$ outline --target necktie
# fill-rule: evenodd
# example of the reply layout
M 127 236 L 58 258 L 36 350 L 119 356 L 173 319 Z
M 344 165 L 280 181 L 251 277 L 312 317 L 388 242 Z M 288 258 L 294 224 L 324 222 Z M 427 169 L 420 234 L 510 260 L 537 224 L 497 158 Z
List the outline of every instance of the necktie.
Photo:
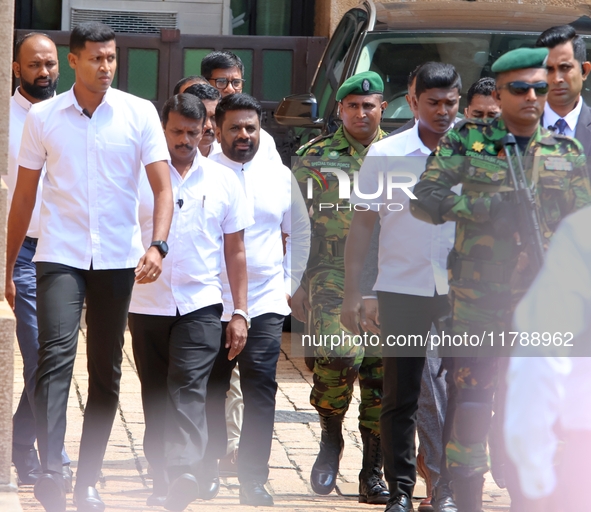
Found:
M 562 118 L 560 118 L 556 121 L 555 125 L 549 127 L 552 131 L 556 131 L 563 136 L 568 125 L 566 121 Z

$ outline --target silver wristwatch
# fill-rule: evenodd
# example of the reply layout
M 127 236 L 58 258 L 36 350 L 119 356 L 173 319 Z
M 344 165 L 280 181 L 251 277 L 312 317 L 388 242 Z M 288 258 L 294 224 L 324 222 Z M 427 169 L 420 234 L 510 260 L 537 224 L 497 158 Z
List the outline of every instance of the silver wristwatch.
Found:
M 248 314 L 244 311 L 240 309 L 235 309 L 232 314 L 232 316 L 237 315 L 239 315 L 243 317 L 246 321 L 247 325 L 247 329 L 250 329 L 251 325 L 251 320 Z

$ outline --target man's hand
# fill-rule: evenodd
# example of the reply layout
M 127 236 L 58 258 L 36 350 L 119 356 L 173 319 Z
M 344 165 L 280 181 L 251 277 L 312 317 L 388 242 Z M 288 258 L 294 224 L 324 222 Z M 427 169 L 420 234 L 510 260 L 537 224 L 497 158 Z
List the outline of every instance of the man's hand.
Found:
M 16 289 L 12 276 L 6 275 L 5 292 L 5 297 L 8 303 L 13 310 L 15 309 L 15 305 Z
M 226 341 L 225 348 L 229 348 L 228 360 L 233 360 L 243 349 L 247 340 L 247 334 L 248 332 L 246 319 L 239 315 L 234 315 L 227 326 L 226 331 Z
M 341 310 L 341 322 L 345 327 L 348 330 L 360 336 L 361 332 L 359 327 L 362 316 L 365 319 L 365 313 L 362 309 L 363 307 L 361 294 L 357 291 L 355 292 L 345 292 L 344 298 Z
M 300 286 L 296 291 L 293 296 L 291 300 L 291 304 L 292 314 L 295 318 L 301 322 L 306 323 L 307 321 L 307 312 L 311 311 L 311 306 L 308 300 L 307 292 Z
M 162 269 L 162 256 L 156 247 L 150 247 L 140 259 L 138 264 L 134 271 L 136 275 L 135 282 L 139 284 L 147 284 L 152 283 L 160 276 Z
M 375 297 L 370 299 L 363 299 L 362 308 L 362 313 L 365 313 L 360 320 L 361 327 L 366 331 L 368 331 L 374 334 L 379 335 L 381 331 L 380 330 L 379 314 L 378 301 Z

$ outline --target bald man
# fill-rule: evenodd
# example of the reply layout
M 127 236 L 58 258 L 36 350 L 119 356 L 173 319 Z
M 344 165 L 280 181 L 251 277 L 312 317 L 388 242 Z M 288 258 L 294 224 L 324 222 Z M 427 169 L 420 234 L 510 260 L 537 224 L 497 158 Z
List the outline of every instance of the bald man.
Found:
M 13 444 L 12 459 L 17 471 L 19 485 L 33 485 L 41 473 L 41 468 L 35 447 L 36 434 L 35 429 L 34 407 L 35 375 L 37 367 L 38 337 L 36 310 L 36 269 L 32 260 L 36 249 L 39 227 L 40 189 L 37 202 L 25 240 L 20 250 L 14 269 L 14 282 L 16 287 L 15 312 L 17 323 L 17 338 L 23 361 L 24 369 L 23 374 L 25 385 L 18 407 L 13 418 Z M 32 105 L 51 98 L 55 95 L 59 77 L 58 55 L 55 43 L 45 35 L 40 33 L 30 33 L 21 37 L 16 43 L 12 68 L 15 76 L 21 82 L 11 99 L 10 108 L 9 162 L 8 173 L 4 178 L 11 202 L 17 179 L 18 166 L 17 161 L 25 118 Z M 70 460 L 62 449 L 63 472 L 67 489 L 71 493 L 72 473 L 69 466 Z

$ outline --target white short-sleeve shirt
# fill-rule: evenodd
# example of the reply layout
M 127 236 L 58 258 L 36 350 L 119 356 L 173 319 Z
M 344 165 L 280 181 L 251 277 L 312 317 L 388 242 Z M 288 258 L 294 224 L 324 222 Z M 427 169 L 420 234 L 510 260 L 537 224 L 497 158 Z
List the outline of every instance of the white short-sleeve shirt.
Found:
M 8 199 L 10 205 L 16 184 L 18 172 L 18 158 L 23 130 L 24 125 L 27 114 L 33 104 L 21 94 L 19 86 L 16 90 L 10 101 L 10 119 L 8 165 L 7 175 L 2 177 L 8 189 Z M 39 238 L 39 214 L 41 202 L 41 197 L 42 179 L 38 186 L 36 202 L 27 233 L 27 236 L 34 238 Z
M 142 166 L 169 159 L 169 154 L 157 111 L 150 102 L 110 87 L 90 119 L 83 113 L 72 89 L 52 99 L 33 105 L 26 118 L 18 162 L 20 166 L 37 170 L 46 165 L 40 213 L 40 232 L 35 261 L 59 263 L 77 268 L 110 269 L 135 267 L 143 252 L 137 215 L 139 178 Z
M 163 260 L 161 276 L 154 283 L 134 285 L 129 312 L 152 315 L 175 316 L 177 310 L 183 315 L 210 305 L 222 303 L 222 284 L 220 276 L 224 265 L 223 236 L 247 228 L 254 222 L 248 210 L 244 193 L 238 179 L 232 171 L 198 154 L 184 180 L 169 162 L 175 207 L 168 239 L 169 252 Z M 147 178 L 142 177 L 140 185 L 140 204 L 139 215 L 143 242 L 146 249 L 150 246 L 153 226 L 153 198 Z
M 446 266 L 447 257 L 453 245 L 455 233 L 455 222 L 447 222 L 437 226 L 418 220 L 412 216 L 409 209 L 409 196 L 400 189 L 393 189 L 391 199 L 387 199 L 387 188 L 385 185 L 382 196 L 377 199 L 367 200 L 352 193 L 350 203 L 358 205 L 370 204 L 369 209 L 379 212 L 381 225 L 378 258 L 378 276 L 373 290 L 413 295 L 432 297 L 435 291 L 440 295 L 445 295 L 449 290 Z M 412 173 L 418 180 L 425 169 L 426 160 L 431 152 L 419 138 L 418 121 L 412 128 L 372 144 L 359 172 L 359 190 L 363 193 L 370 193 L 376 191 L 380 174 L 398 170 Z M 388 159 L 388 157 L 410 157 L 403 159 Z M 387 205 L 394 205 L 390 210 Z

